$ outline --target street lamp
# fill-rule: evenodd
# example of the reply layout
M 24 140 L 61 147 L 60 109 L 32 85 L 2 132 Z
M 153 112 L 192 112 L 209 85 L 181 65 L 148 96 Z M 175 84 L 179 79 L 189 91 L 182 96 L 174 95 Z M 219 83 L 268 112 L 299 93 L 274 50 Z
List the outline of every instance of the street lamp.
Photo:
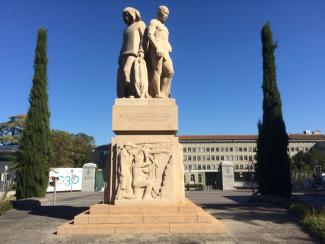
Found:
M 70 194 L 72 195 L 73 185 L 73 169 L 71 169 L 71 182 L 70 180 L 71 186 L 71 190 Z

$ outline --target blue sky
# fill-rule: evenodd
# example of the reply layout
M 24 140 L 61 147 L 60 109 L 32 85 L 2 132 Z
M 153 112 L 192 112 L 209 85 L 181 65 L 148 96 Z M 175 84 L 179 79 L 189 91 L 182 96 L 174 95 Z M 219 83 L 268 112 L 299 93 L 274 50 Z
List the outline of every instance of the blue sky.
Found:
M 111 128 L 111 110 L 115 97 L 115 82 L 118 56 L 121 45 L 124 26 L 121 13 L 124 7 L 131 6 L 140 10 L 143 20 L 147 23 L 155 16 L 157 6 L 164 4 L 170 8 L 170 16 L 166 24 L 170 32 L 170 41 L 173 47 L 172 59 L 174 63 L 175 75 L 172 82 L 172 94 L 179 106 L 179 134 L 255 134 L 257 130 L 257 121 L 262 115 L 262 63 L 260 31 L 265 21 L 270 21 L 274 39 L 278 41 L 279 47 L 276 51 L 277 79 L 282 98 L 284 117 L 288 133 L 299 133 L 306 129 L 318 129 L 325 133 L 325 57 L 325 1 L 289 0 L 246 0 L 192 1 L 188 0 L 150 1 L 58 0 L 54 1 L 34 0 L 0 0 L 0 83 L 1 87 L 0 122 L 6 121 L 10 115 L 24 113 L 28 110 L 28 97 L 32 82 L 34 54 L 37 30 L 42 26 L 48 28 L 48 55 L 49 101 L 51 113 L 51 128 L 75 133 L 83 132 L 94 136 L 98 145 L 108 143 L 113 135 Z

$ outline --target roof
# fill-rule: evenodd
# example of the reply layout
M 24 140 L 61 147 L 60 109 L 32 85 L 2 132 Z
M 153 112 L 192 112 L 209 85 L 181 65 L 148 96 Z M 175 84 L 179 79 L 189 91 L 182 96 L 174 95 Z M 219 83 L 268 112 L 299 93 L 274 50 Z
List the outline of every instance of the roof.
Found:
M 258 137 L 257 135 L 182 135 L 178 136 L 180 140 L 231 140 L 245 140 L 243 141 L 251 140 L 256 141 Z M 312 135 L 306 134 L 288 134 L 289 138 L 289 140 L 304 140 L 321 141 L 325 141 L 325 135 L 319 134 L 315 135 L 311 134 Z

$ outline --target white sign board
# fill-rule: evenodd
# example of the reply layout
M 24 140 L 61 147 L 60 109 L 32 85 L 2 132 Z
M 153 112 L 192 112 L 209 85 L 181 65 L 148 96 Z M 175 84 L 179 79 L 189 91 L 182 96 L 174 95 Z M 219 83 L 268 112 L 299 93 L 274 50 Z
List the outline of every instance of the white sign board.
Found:
M 49 173 L 49 182 L 51 181 L 51 177 L 59 177 L 59 179 L 56 183 L 56 191 L 69 191 L 73 190 L 73 191 L 77 190 L 81 190 L 82 182 L 82 168 L 52 168 Z M 49 185 L 48 184 L 47 192 L 52 192 L 54 191 L 54 187 Z

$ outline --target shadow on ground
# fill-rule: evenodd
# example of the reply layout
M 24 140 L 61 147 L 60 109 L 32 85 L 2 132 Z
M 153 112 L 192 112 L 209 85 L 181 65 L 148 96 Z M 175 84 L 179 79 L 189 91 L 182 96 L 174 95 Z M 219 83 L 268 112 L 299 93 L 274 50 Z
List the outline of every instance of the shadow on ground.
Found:
M 64 206 L 35 206 L 28 205 L 24 206 L 15 206 L 15 209 L 19 210 L 28 211 L 29 214 L 34 215 L 44 216 L 61 219 L 67 220 L 71 220 L 75 217 L 74 216 L 89 209 L 89 207 L 84 207 Z

